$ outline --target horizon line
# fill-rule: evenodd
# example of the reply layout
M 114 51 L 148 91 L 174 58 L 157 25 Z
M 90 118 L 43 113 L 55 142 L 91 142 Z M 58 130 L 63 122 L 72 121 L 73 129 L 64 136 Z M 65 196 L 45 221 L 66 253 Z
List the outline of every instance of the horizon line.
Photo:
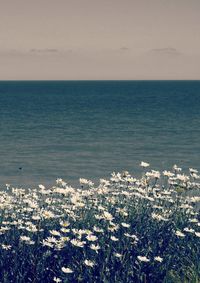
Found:
M 46 82 L 69 82 L 78 81 L 82 82 L 87 81 L 85 82 L 94 81 L 113 81 L 111 82 L 120 81 L 140 81 L 200 81 L 200 79 L 5 79 L 1 80 L 0 78 L 0 82 L 39 82 L 37 81 Z

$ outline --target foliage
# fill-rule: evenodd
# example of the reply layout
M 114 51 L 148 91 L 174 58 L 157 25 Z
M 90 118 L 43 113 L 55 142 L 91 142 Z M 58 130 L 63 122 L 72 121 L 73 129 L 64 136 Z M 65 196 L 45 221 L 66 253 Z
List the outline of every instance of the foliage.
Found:
M 42 185 L 34 189 L 13 188 L 9 185 L 0 192 L 0 244 L 0 282 L 4 283 L 29 282 L 75 282 L 108 283 L 145 282 L 157 283 L 162 282 L 199 282 L 200 276 L 200 267 L 199 263 L 200 253 L 200 225 L 198 207 L 200 197 L 194 195 L 199 191 L 200 185 L 197 181 L 199 178 L 197 170 L 191 168 L 189 176 L 181 173 L 181 168 L 174 166 L 172 172 L 166 171 L 161 173 L 153 170 L 146 172 L 145 168 L 150 165 L 142 161 L 141 165 L 145 171 L 140 179 L 133 178 L 128 172 L 113 174 L 109 180 L 100 179 L 99 185 L 95 186 L 90 180 L 80 179 L 80 188 L 74 189 L 61 179 L 57 179 L 55 187 L 47 188 Z M 188 190 L 193 190 L 192 196 L 187 195 Z

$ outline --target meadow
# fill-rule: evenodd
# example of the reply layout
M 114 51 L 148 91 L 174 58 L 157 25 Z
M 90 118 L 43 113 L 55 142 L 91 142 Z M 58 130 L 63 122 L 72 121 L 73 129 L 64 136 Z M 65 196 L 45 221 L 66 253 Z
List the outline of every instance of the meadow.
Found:
M 79 188 L 74 188 L 62 179 L 58 179 L 53 187 L 48 188 L 43 185 L 33 189 L 14 188 L 8 184 L 0 192 L 0 282 L 4 283 L 53 282 L 115 283 L 138 282 L 151 283 L 168 282 L 173 283 L 200 282 L 200 228 L 199 205 L 200 177 L 196 169 L 190 168 L 187 174 L 182 172 L 182 169 L 174 165 L 171 171 L 166 171 L 161 172 L 149 169 L 149 163 L 141 162 L 142 173 L 140 178 L 136 178 L 125 171 L 121 173 L 112 173 L 109 180 L 100 179 L 98 185 L 94 185 L 92 181 L 81 178 Z

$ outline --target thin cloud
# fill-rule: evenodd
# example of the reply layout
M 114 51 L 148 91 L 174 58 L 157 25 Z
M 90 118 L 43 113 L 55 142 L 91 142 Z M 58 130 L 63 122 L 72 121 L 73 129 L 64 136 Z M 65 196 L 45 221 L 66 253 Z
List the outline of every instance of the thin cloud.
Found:
M 40 49 L 36 49 L 34 48 L 29 51 L 32 53 L 58 53 L 59 51 L 60 50 L 52 48 Z
M 130 48 L 124 46 L 119 49 L 122 51 L 128 51 L 129 49 Z
M 169 47 L 165 47 L 167 48 L 158 48 L 150 50 L 150 54 L 157 55 L 163 55 L 167 56 L 165 55 L 172 56 L 178 56 L 182 54 L 182 53 L 175 48 Z

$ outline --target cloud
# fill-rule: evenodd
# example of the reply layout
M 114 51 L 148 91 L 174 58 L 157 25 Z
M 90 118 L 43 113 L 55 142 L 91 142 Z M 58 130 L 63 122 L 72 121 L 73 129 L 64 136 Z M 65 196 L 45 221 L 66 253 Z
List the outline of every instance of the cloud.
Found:
M 119 49 L 122 51 L 128 51 L 129 49 L 130 48 L 124 46 Z
M 16 49 L 5 49 L 1 50 L 0 48 L 0 55 L 7 56 L 12 56 L 13 54 L 13 56 L 17 55 L 21 55 L 25 53 L 22 51 L 20 51 Z
M 169 47 L 165 47 L 167 48 L 159 48 L 150 50 L 150 54 L 156 55 L 167 56 L 178 56 L 182 54 L 182 53 L 175 48 Z
M 52 48 L 38 49 L 37 49 L 34 48 L 29 51 L 32 53 L 56 53 L 60 51 L 57 49 Z

